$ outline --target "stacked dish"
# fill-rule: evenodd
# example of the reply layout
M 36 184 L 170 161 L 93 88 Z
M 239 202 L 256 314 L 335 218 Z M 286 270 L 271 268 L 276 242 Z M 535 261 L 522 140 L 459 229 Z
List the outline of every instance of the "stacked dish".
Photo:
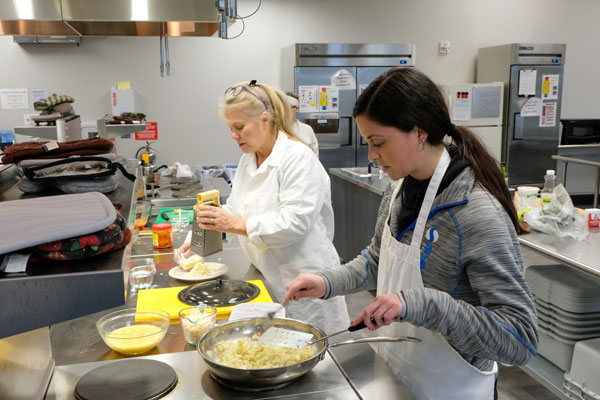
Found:
M 571 370 L 564 375 L 564 379 L 563 386 L 571 398 L 585 400 L 600 399 L 600 381 L 598 378 L 600 375 L 600 338 L 590 340 L 577 342 L 575 346 Z
M 538 315 L 538 323 L 540 338 L 538 353 L 543 356 L 564 371 L 570 371 L 575 346 L 578 341 L 600 338 L 600 279 L 571 268 L 561 265 L 542 265 L 529 267 L 525 274 L 526 280 L 535 298 L 535 304 Z

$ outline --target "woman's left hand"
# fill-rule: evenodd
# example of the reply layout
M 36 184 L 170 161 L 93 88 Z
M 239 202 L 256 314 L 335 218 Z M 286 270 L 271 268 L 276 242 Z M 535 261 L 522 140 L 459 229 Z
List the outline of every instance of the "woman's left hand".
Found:
M 397 294 L 387 294 L 383 295 L 378 295 L 372 303 L 364 309 L 363 314 L 351 322 L 351 327 L 363 321 L 370 330 L 375 330 L 383 326 L 385 326 L 397 321 L 402 312 L 402 303 Z
M 197 206 L 196 221 L 201 229 L 205 229 L 231 233 L 247 235 L 246 230 L 246 220 L 234 216 L 223 208 L 212 206 L 207 206 L 202 205 Z

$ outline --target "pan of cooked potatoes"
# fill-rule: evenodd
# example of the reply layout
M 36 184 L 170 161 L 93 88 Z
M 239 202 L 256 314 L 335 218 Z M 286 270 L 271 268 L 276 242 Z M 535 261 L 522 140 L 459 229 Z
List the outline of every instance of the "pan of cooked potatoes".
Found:
M 292 319 L 262 317 L 238 320 L 215 326 L 204 334 L 198 342 L 197 348 L 211 373 L 219 379 L 243 388 L 260 388 L 278 386 L 297 379 L 314 368 L 316 364 L 324 358 L 327 348 L 349 344 L 371 342 L 397 342 L 401 341 L 420 342 L 417 338 L 403 337 L 373 337 L 351 340 L 335 343 L 328 343 L 328 338 L 312 344 L 307 344 L 302 348 L 293 348 L 260 342 L 258 339 L 267 329 L 275 327 L 314 335 L 311 341 L 325 337 L 325 332 L 310 324 Z

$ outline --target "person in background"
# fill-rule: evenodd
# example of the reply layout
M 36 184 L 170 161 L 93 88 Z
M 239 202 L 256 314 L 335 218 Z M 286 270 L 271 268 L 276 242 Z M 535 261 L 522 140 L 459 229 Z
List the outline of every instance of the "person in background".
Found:
M 233 181 L 231 194 L 223 207 L 200 206 L 197 215 L 197 222 L 201 228 L 230 233 L 238 235 L 243 251 L 253 264 L 265 277 L 279 300 L 284 299 L 285 285 L 301 272 L 319 273 L 339 265 L 339 257 L 333 243 L 334 219 L 331 201 L 330 180 L 324 168 L 308 147 L 297 139 L 291 125 L 290 107 L 284 95 L 280 96 L 267 85 L 251 81 L 240 83 L 227 89 L 219 107 L 221 115 L 231 131 L 231 136 L 243 152 Z M 287 317 L 311 323 L 330 333 L 347 328 L 350 322 L 344 298 L 338 297 L 327 300 L 311 299 L 298 303 L 285 305 Z M 190 241 L 186 241 L 179 250 L 185 253 L 190 249 Z
M 312 127 L 308 125 L 297 120 L 297 114 L 299 110 L 299 95 L 293 92 L 286 92 L 287 99 L 291 107 L 292 112 L 293 128 L 295 133 L 299 139 L 309 146 L 318 158 L 319 154 L 319 147 L 317 138 Z
M 411 336 L 421 339 L 421 343 L 379 343 L 378 352 L 417 399 L 493 399 L 495 394 L 496 362 L 523 366 L 535 354 L 538 342 L 537 321 L 532 295 L 524 279 L 522 259 L 517 235 L 523 231 L 499 166 L 470 130 L 452 125 L 443 97 L 434 83 L 422 73 L 411 68 L 394 68 L 374 80 L 357 100 L 353 112 L 362 136 L 368 143 L 370 161 L 376 161 L 393 180 L 400 180 L 393 193 L 384 197 L 381 203 L 375 233 L 369 246 L 350 263 L 315 274 L 302 274 L 289 284 L 284 302 L 306 297 L 330 299 L 338 295 L 373 289 L 378 290 L 375 299 L 352 324 L 364 321 L 368 328 L 386 336 Z M 441 142 L 446 134 L 453 139 L 452 145 Z

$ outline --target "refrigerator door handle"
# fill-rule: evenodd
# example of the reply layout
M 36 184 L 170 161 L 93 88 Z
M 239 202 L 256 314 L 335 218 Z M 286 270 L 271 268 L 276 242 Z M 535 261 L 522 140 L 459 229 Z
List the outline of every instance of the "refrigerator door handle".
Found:
M 524 118 L 520 116 L 520 113 L 515 113 L 514 115 L 513 132 L 513 140 L 523 140 L 524 138 L 524 128 L 523 126 Z

